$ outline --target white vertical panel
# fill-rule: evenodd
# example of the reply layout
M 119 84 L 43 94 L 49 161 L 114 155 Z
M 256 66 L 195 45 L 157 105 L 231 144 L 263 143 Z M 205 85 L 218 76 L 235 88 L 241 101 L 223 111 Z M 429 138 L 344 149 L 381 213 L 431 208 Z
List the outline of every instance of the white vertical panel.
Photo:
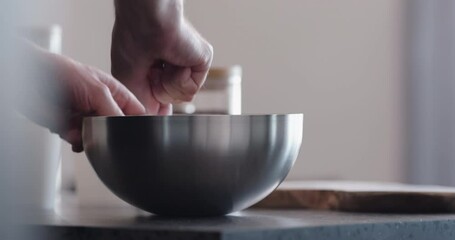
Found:
M 410 75 L 408 83 L 409 89 L 409 102 L 410 106 L 409 117 L 410 121 L 408 138 L 410 143 L 409 148 L 409 159 L 408 163 L 411 170 L 409 176 L 411 182 L 418 183 L 455 185 L 455 179 L 455 69 L 455 29 L 453 24 L 455 20 L 455 3 L 451 1 L 429 1 L 419 0 L 410 2 L 411 10 L 409 15 L 410 33 L 409 39 L 411 44 L 409 50 L 410 63 L 409 67 Z

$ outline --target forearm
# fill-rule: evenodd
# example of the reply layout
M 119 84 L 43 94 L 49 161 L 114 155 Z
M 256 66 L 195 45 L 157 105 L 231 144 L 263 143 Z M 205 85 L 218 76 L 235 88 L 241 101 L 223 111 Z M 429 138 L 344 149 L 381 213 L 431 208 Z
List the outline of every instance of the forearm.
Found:
M 58 66 L 57 55 L 48 52 L 24 39 L 18 38 L 17 41 L 20 46 L 21 51 L 22 65 L 23 71 L 19 74 L 17 86 L 18 92 L 20 92 L 14 102 L 17 110 L 34 122 L 50 129 L 55 132 L 63 127 L 58 112 L 67 107 L 67 103 L 59 80 L 62 76 L 58 70 Z

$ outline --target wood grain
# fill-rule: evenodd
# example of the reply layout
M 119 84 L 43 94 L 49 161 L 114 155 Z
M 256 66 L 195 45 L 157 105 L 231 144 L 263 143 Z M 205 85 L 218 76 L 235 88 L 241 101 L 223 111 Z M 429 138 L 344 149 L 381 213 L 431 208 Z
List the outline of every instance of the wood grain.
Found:
M 308 181 L 306 182 L 286 182 L 268 196 L 253 207 L 258 208 L 285 209 L 312 209 L 357 212 L 398 213 L 434 213 L 455 212 L 455 188 L 436 186 L 423 186 L 388 183 L 360 182 L 320 181 Z

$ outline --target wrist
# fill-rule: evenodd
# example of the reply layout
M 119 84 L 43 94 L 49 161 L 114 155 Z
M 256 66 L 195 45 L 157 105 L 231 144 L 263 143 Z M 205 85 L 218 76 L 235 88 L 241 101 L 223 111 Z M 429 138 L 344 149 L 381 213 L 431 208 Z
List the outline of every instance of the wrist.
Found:
M 126 0 L 115 0 L 115 14 L 117 23 L 121 23 L 130 29 L 134 30 L 138 30 L 142 32 L 148 32 L 153 31 L 154 34 L 159 33 L 165 33 L 177 29 L 183 20 L 183 0 L 141 0 L 133 2 Z

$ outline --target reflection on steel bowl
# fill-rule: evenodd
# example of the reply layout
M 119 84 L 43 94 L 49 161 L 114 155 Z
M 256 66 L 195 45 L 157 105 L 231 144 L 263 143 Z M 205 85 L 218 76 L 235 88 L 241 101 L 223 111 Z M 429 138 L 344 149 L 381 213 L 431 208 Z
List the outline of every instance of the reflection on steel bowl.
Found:
M 275 114 L 271 115 L 197 115 L 151 116 L 101 117 L 91 117 L 84 119 L 83 134 L 84 147 L 88 158 L 99 178 L 112 192 L 125 201 L 139 208 L 158 215 L 181 216 L 213 216 L 226 214 L 244 209 L 264 198 L 282 182 L 295 162 L 301 145 L 303 132 L 303 114 Z

